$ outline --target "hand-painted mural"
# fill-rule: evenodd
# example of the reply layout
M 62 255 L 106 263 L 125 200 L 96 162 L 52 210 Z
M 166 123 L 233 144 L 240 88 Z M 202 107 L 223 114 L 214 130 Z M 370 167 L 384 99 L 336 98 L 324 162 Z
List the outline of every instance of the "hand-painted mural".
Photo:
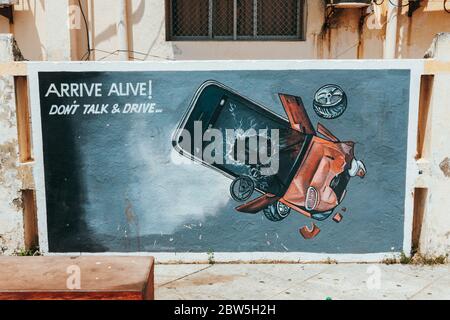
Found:
M 40 112 L 45 183 L 45 204 L 49 252 L 166 252 L 176 253 L 217 252 L 259 252 L 372 253 L 402 251 L 404 236 L 406 164 L 410 87 L 410 69 L 356 69 L 282 70 L 153 71 L 144 64 L 141 71 L 97 71 L 87 70 L 39 71 L 39 101 L 33 101 L 33 109 Z
M 262 195 L 236 208 L 239 212 L 251 214 L 263 212 L 266 218 L 275 222 L 285 220 L 292 209 L 309 218 L 319 221 L 327 220 L 345 197 L 347 185 L 351 177 L 358 176 L 364 178 L 366 171 L 365 165 L 354 157 L 354 142 L 348 141 L 342 142 L 320 123 L 314 128 L 300 97 L 278 93 L 280 100 L 288 119 L 271 112 L 266 108 L 240 95 L 217 81 L 207 81 L 198 89 L 189 111 L 181 123 L 178 134 L 174 139 L 177 150 L 189 157 L 196 157 L 195 147 L 192 142 L 183 144 L 181 133 L 186 133 L 191 137 L 195 135 L 195 122 L 203 129 L 202 136 L 212 128 L 220 130 L 218 136 L 230 129 L 241 131 L 240 137 L 231 140 L 230 150 L 236 150 L 232 163 L 225 164 L 227 159 L 219 159 L 210 163 L 201 159 L 202 163 L 234 179 L 230 188 L 231 197 L 237 201 L 247 201 L 257 189 Z M 324 100 L 320 110 L 330 118 L 335 118 L 338 113 L 342 114 L 346 107 L 342 105 L 346 94 L 337 86 L 330 85 L 320 88 L 314 101 L 315 111 L 320 99 Z M 260 144 L 258 140 L 273 140 L 266 134 L 275 127 L 282 131 L 281 136 L 277 136 L 276 148 L 278 152 L 272 155 L 278 162 L 277 169 L 265 175 L 261 171 L 262 163 L 257 158 L 259 153 L 258 147 L 267 148 L 267 143 Z M 312 231 L 304 226 L 299 232 L 306 240 L 316 236 L 320 230 L 314 223 Z M 255 163 L 250 163 L 251 141 L 252 137 L 256 140 L 254 144 L 256 159 Z M 239 155 L 236 147 L 240 141 L 244 144 L 242 161 L 238 161 Z M 202 143 L 197 154 L 201 156 L 206 145 Z M 340 222 L 343 217 L 339 212 L 335 216 L 335 221 Z M 332 97 L 338 97 L 338 101 L 331 102 Z M 228 157 L 227 150 L 223 150 Z

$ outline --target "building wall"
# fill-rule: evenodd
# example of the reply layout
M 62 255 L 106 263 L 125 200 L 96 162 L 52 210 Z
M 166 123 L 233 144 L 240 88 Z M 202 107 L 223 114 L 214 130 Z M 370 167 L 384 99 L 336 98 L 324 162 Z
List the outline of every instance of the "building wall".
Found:
M 322 1 L 314 0 L 306 0 L 307 18 L 306 41 L 204 41 L 166 41 L 164 0 L 127 0 L 129 49 L 136 52 L 129 55 L 137 60 L 168 59 L 309 59 L 323 58 L 342 59 L 365 58 L 382 58 L 386 20 L 386 3 L 377 9 L 378 15 L 372 14 L 364 18 L 364 23 L 360 27 L 361 9 L 339 9 L 331 20 L 329 29 L 323 31 L 324 15 L 324 5 Z M 77 18 L 81 29 L 67 30 L 68 14 L 78 2 L 74 0 L 63 1 L 59 0 L 23 1 L 15 7 L 15 23 L 11 30 L 14 34 L 26 58 L 30 60 L 66 60 L 70 57 L 75 60 L 81 59 L 86 52 L 87 44 L 84 22 L 81 16 Z M 450 23 L 449 14 L 443 11 L 443 0 L 423 0 L 421 8 L 414 12 L 410 19 L 406 14 L 407 9 L 403 8 L 399 17 L 398 30 L 398 50 L 397 54 L 399 58 L 421 58 L 437 32 L 450 31 Z M 117 26 L 120 2 L 108 0 L 81 0 L 88 20 L 92 45 L 97 50 L 91 55 L 91 59 L 117 60 L 119 55 L 110 53 L 118 49 Z M 0 31 L 8 31 L 8 24 L 5 18 L 0 18 Z
M 402 13 L 399 17 L 398 30 L 398 39 L 397 58 L 419 58 L 423 57 L 424 53 L 429 47 L 435 35 L 441 32 L 450 32 L 450 14 L 445 12 L 443 9 L 443 0 L 429 0 L 427 1 L 422 1 L 424 5 L 415 12 L 411 18 L 406 15 L 407 9 L 403 8 Z
M 450 81 L 450 74 L 448 70 L 435 75 L 433 83 L 429 88 L 430 94 L 430 105 L 429 110 L 422 124 L 425 129 L 423 134 L 424 146 L 422 153 L 422 159 L 418 161 L 419 167 L 423 173 L 421 178 L 417 181 L 417 185 L 427 190 L 425 205 L 421 208 L 423 217 L 419 245 L 420 251 L 432 255 L 450 254 L 450 222 L 447 209 L 450 205 L 450 199 L 448 195 L 450 175 L 450 144 L 448 143 L 450 114 L 448 107 L 448 102 L 450 98 L 450 93 L 448 89 Z M 438 35 L 434 43 L 433 48 L 430 52 L 430 56 L 439 61 L 450 61 L 450 33 Z
M 322 28 L 324 20 L 324 5 L 322 1 L 312 0 L 307 1 L 307 17 L 306 41 L 166 41 L 165 3 L 161 0 L 157 1 L 131 0 L 128 4 L 128 11 L 130 50 L 137 52 L 132 55 L 137 59 L 168 59 L 191 60 L 220 59 L 304 59 L 327 58 L 353 58 L 357 57 L 359 38 L 359 10 L 341 10 L 333 21 L 330 32 L 322 33 Z M 118 42 L 115 23 L 117 19 L 117 8 L 111 8 L 110 0 L 97 0 L 91 4 L 93 20 L 91 29 L 95 30 L 93 34 L 93 44 L 96 49 L 112 52 L 118 48 Z M 372 48 L 378 44 L 378 50 L 370 50 L 368 57 L 382 57 L 382 41 L 380 42 L 382 30 L 368 31 L 365 46 Z M 112 60 L 118 57 L 100 51 L 95 53 L 94 58 Z M 106 17 L 103 13 L 109 10 L 112 14 Z
M 15 99 L 14 98 L 14 82 L 13 77 L 9 76 L 0 75 L 0 255 L 4 253 L 9 254 L 23 247 L 24 243 L 24 236 L 21 191 L 22 186 L 19 172 L 17 127 Z M 12 44 L 12 36 L 3 36 L 0 36 L 0 62 L 13 61 Z
M 374 15 L 368 16 L 360 28 L 360 11 L 353 9 L 340 10 L 331 21 L 329 29 L 323 32 L 324 8 L 322 1 L 307 0 L 308 11 L 306 41 L 260 42 L 209 42 L 165 41 L 164 0 L 128 0 L 129 47 L 137 53 L 131 55 L 138 60 L 167 59 L 311 59 L 321 58 L 350 59 L 358 58 L 371 59 L 383 57 L 384 36 L 386 20 L 384 6 L 380 13 L 379 20 L 374 19 Z M 68 12 L 76 12 L 73 6 L 79 1 L 43 0 L 38 1 L 22 0 L 15 8 L 13 25 L 9 25 L 6 18 L 0 16 L 0 33 L 13 33 L 26 60 L 80 60 L 87 51 L 86 31 L 82 18 L 78 15 L 79 29 L 68 30 Z M 21 195 L 20 166 L 17 159 L 17 133 L 14 98 L 8 88 L 13 88 L 13 78 L 1 76 L 0 81 L 1 91 L 0 120 L 0 252 L 5 251 L 9 253 L 24 246 Z M 450 15 L 442 10 L 442 0 L 424 0 L 422 7 L 409 19 L 404 8 L 399 16 L 397 56 L 401 58 L 421 58 L 429 47 L 435 34 L 442 32 L 450 32 Z M 118 48 L 117 28 L 118 2 L 109 0 L 81 0 L 87 16 L 92 47 L 96 49 L 91 56 L 91 60 L 118 60 L 117 54 L 110 54 Z M 441 111 L 435 111 L 430 118 L 433 124 L 432 136 L 445 139 L 434 144 L 433 150 L 439 150 L 438 155 L 432 154 L 431 164 L 434 177 L 438 177 L 440 182 L 432 182 L 424 186 L 439 185 L 444 191 L 448 183 L 447 167 L 449 163 L 445 140 L 446 135 L 441 134 L 447 119 L 443 113 L 445 100 L 436 91 L 445 92 L 445 86 L 448 81 L 448 75 L 436 76 L 433 102 Z M 425 211 L 421 241 L 421 248 L 426 252 L 437 254 L 449 251 L 448 223 L 439 201 L 446 198 L 446 192 L 434 197 L 429 193 L 430 202 Z M 0 61 L 8 61 L 12 57 L 2 55 Z M 381 29 L 373 28 L 374 23 L 381 23 Z M 8 53 L 9 48 L 2 51 Z

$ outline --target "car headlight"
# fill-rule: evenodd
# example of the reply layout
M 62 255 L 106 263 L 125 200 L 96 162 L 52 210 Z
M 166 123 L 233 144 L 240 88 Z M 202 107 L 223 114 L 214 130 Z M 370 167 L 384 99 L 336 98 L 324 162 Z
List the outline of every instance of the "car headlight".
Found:
M 309 187 L 307 191 L 306 198 L 306 203 L 305 205 L 306 209 L 310 211 L 315 209 L 318 203 L 318 201 L 319 199 L 317 190 L 313 187 Z

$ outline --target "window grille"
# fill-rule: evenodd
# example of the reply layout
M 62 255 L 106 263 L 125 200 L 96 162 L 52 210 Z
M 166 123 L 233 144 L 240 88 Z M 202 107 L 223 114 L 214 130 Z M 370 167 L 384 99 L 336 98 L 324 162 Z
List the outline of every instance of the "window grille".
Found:
M 303 40 L 304 30 L 304 0 L 167 0 L 167 18 L 168 40 Z

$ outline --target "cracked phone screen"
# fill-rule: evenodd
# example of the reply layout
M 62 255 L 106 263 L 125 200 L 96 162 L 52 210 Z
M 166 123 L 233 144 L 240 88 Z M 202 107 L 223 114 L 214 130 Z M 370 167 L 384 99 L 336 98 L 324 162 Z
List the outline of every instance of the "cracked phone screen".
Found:
M 228 173 L 235 177 L 245 175 L 250 176 L 255 181 L 255 185 L 259 190 L 282 196 L 291 182 L 294 168 L 305 141 L 305 136 L 301 133 L 292 129 L 287 121 L 244 98 L 231 93 L 222 96 L 210 123 L 210 127 L 221 131 L 224 138 L 223 164 L 214 164 L 215 167 Z M 235 134 L 229 134 L 229 130 L 233 130 Z M 273 130 L 277 131 L 277 135 Z

